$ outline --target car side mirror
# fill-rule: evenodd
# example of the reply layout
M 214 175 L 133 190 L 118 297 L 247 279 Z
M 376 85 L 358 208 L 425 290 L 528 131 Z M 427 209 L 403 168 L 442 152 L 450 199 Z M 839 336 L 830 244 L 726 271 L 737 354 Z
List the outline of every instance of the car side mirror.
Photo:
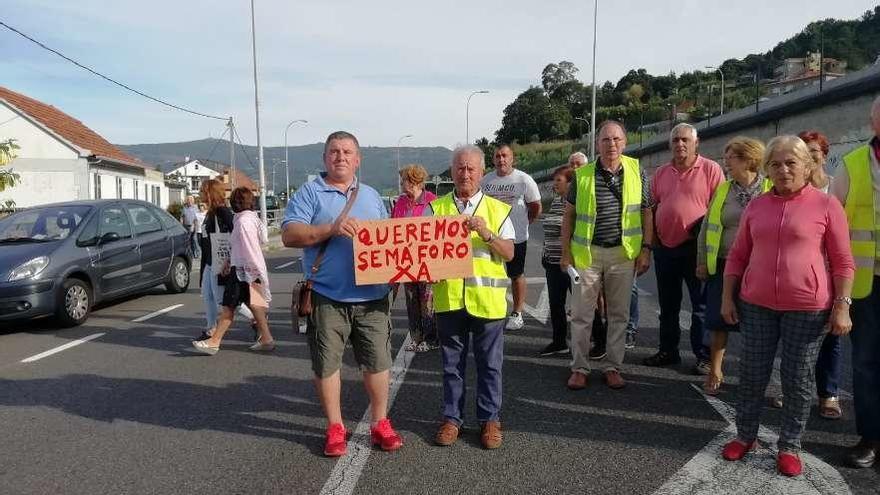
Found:
M 98 244 L 101 245 L 113 242 L 120 240 L 119 234 L 115 232 L 107 232 L 100 237 Z

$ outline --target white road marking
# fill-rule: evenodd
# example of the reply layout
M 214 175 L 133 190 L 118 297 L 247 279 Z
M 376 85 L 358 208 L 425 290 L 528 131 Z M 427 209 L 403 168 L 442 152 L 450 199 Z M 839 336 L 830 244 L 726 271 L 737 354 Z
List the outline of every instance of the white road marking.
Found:
M 167 307 L 132 320 L 133 323 L 139 323 L 169 312 L 185 305 L 181 303 Z
M 22 360 L 21 363 L 31 363 L 73 347 L 77 346 L 105 335 L 105 333 L 96 333 L 83 338 L 72 341 L 57 347 Z
M 278 270 L 283 269 L 296 263 L 300 260 L 296 259 L 295 260 L 276 266 L 275 269 Z
M 534 307 L 524 302 L 523 309 L 543 325 L 547 324 L 549 317 L 549 301 L 548 290 L 544 279 L 541 280 L 545 283 L 540 296 L 537 307 Z M 509 291 L 506 296 L 509 303 L 513 303 L 512 295 Z
M 371 415 L 368 407 L 348 442 L 348 450 L 345 456 L 340 457 L 329 477 L 320 492 L 321 495 L 351 495 L 354 490 L 372 451 L 370 433 Z M 391 408 L 415 353 L 403 351 L 411 341 L 409 335 L 406 336 L 396 357 L 391 370 L 391 379 L 388 403 L 388 410 Z
M 686 310 L 681 310 L 679 315 L 680 323 L 681 328 L 685 330 L 690 330 L 692 313 Z M 656 314 L 659 319 L 660 313 L 660 309 L 656 309 Z
M 769 494 L 851 494 L 850 489 L 843 477 L 834 468 L 807 452 L 799 453 L 805 469 L 799 477 L 787 478 L 777 473 L 775 465 L 775 450 L 766 447 L 767 444 L 775 445 L 779 435 L 762 426 L 759 431 L 759 447 L 757 451 L 746 456 L 743 460 L 736 462 L 725 461 L 720 454 L 723 445 L 736 436 L 735 410 L 720 399 L 702 394 L 698 386 L 691 384 L 727 422 L 728 426 L 671 478 L 656 491 L 654 495 L 691 494 L 742 493 Z

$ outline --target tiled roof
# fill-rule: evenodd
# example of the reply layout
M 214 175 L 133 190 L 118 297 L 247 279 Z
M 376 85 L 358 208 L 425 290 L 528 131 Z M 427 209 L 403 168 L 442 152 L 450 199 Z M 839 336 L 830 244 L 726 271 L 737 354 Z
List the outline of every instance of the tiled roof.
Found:
M 235 178 L 235 187 L 246 187 L 253 191 L 259 191 L 259 185 L 239 169 L 236 169 L 234 174 Z M 232 190 L 231 178 L 229 177 L 230 173 L 230 169 L 226 167 L 223 171 L 223 175 L 224 187 L 228 190 Z
M 87 149 L 91 154 L 108 160 L 149 169 L 155 168 L 123 152 L 78 120 L 52 106 L 0 86 L 0 98 L 24 113 L 59 136 L 77 147 Z

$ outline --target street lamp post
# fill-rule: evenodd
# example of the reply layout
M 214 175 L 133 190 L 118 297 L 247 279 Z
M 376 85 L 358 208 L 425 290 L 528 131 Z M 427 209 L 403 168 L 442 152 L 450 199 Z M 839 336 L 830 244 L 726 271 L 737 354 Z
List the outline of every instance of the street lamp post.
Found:
M 721 100 L 720 111 L 720 115 L 724 115 L 724 74 L 720 67 L 709 66 L 705 66 L 706 69 L 713 69 L 717 71 L 721 76 L 721 91 L 720 96 Z
M 592 73 L 592 85 L 591 108 L 591 120 L 590 159 L 591 161 L 595 161 L 595 145 L 596 139 L 595 132 L 596 120 L 595 122 L 596 112 L 596 62 L 597 38 L 598 0 L 595 0 L 594 5 L 594 27 L 593 50 Z
M 399 183 L 400 169 L 400 150 L 401 142 L 405 139 L 413 137 L 410 133 L 406 135 L 402 136 L 398 139 L 397 146 L 397 168 L 398 176 L 399 192 L 402 192 L 401 187 Z
M 289 201 L 290 189 L 289 162 L 288 146 L 288 142 L 287 137 L 289 128 L 294 124 L 299 123 L 308 124 L 308 121 L 303 119 L 296 119 L 287 124 L 284 133 L 285 164 L 286 182 L 286 191 L 285 196 Z
M 478 90 L 480 91 L 475 91 L 470 94 L 467 99 L 466 108 L 466 138 L 465 145 L 470 144 L 469 139 L 469 106 L 470 100 L 474 95 L 479 94 L 486 94 L 490 92 L 487 90 Z

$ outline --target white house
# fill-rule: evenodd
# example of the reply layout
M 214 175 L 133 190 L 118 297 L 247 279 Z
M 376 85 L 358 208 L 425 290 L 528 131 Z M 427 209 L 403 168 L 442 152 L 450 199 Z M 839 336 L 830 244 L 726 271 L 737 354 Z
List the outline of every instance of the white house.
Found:
M 19 148 L 16 152 L 17 157 L 7 166 L 21 177 L 21 183 L 4 192 L 1 200 L 12 199 L 17 207 L 25 207 L 54 202 L 87 199 L 123 198 L 147 200 L 163 208 L 168 206 L 168 193 L 163 174 L 154 167 L 124 153 L 79 121 L 56 108 L 0 86 L 0 140 L 14 139 Z
M 175 178 L 186 184 L 187 191 L 186 194 L 198 194 L 202 183 L 207 180 L 220 177 L 225 166 L 215 161 L 202 159 L 191 159 L 187 156 L 184 161 L 174 164 L 174 168 L 167 173 L 166 176 Z

